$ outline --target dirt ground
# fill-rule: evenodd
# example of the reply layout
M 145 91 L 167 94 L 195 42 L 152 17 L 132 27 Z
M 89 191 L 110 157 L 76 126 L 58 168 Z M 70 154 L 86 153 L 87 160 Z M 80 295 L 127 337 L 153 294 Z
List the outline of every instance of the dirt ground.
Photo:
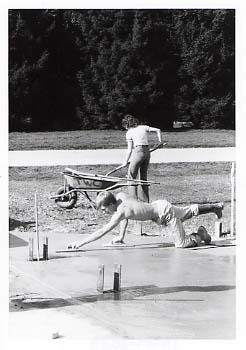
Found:
M 66 210 L 58 207 L 53 199 L 49 197 L 55 195 L 59 187 L 63 185 L 63 176 L 61 173 L 65 167 L 30 167 L 10 168 L 9 173 L 9 215 L 10 231 L 35 231 L 35 208 L 34 210 L 35 193 L 37 194 L 38 202 L 38 213 L 40 230 L 49 232 L 74 233 L 84 234 L 92 232 L 103 224 L 108 221 L 109 217 L 93 210 L 89 202 L 82 194 L 78 194 L 78 200 L 74 208 L 70 210 Z M 230 229 L 230 197 L 231 193 L 230 174 L 230 163 L 220 162 L 222 163 L 166 164 L 151 164 L 149 179 L 160 184 L 150 186 L 150 196 L 151 200 L 165 198 L 174 204 L 182 206 L 197 202 L 201 203 L 222 201 L 225 205 L 224 214 L 222 221 L 223 225 L 223 230 L 227 233 Z M 214 228 L 214 220 L 210 220 L 214 215 L 207 215 L 199 218 L 195 218 L 185 224 L 189 231 L 196 229 L 199 222 L 206 226 L 210 233 L 213 234 Z M 112 168 L 112 166 L 83 166 L 83 172 L 104 174 Z M 160 233 L 160 228 L 156 225 L 152 223 L 144 223 L 145 233 L 156 231 Z M 96 196 L 94 193 L 90 195 L 93 201 Z M 122 188 L 114 192 L 125 191 L 127 189 Z M 168 236 L 168 230 L 161 231 Z M 122 177 L 124 172 L 117 174 Z

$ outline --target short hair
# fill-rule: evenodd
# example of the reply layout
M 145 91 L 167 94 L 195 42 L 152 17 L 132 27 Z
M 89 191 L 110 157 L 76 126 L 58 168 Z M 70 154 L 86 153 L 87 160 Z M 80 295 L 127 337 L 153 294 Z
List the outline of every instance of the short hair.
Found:
M 96 208 L 99 209 L 100 209 L 102 205 L 107 206 L 111 205 L 112 204 L 116 204 L 117 202 L 116 198 L 115 197 L 111 192 L 107 191 L 103 191 L 99 193 L 96 199 Z
M 138 124 L 139 126 L 139 120 L 131 115 L 129 114 L 127 114 L 122 120 L 122 127 L 125 129 L 136 127 Z

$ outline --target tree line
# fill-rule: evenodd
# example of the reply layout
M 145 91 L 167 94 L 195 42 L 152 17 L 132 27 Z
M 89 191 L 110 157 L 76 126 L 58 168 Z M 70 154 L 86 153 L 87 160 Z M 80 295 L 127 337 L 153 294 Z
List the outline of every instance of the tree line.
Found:
M 225 9 L 173 10 L 77 10 L 16 9 L 9 11 L 9 131 L 32 131 L 90 129 L 120 129 L 123 115 L 132 114 L 143 122 L 150 123 L 163 129 L 171 129 L 174 120 L 193 122 L 195 128 L 226 128 L 233 129 L 235 125 L 235 11 Z

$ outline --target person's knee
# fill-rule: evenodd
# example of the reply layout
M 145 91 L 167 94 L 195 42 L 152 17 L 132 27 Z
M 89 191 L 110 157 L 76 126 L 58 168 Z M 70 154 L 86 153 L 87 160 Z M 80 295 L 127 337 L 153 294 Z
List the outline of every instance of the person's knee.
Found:
M 190 237 L 190 239 L 194 242 L 195 246 L 199 246 L 202 241 L 201 237 L 197 234 L 191 234 Z
M 187 236 L 187 239 L 180 241 L 176 241 L 175 244 L 175 248 L 187 248 L 194 247 L 198 246 L 201 242 L 201 240 L 199 236 L 197 235 L 193 235 Z
M 136 167 L 131 167 L 130 169 L 129 167 L 129 172 L 128 173 L 129 177 L 135 179 L 136 178 L 138 174 L 138 170 L 140 170 Z
M 140 179 L 143 180 L 147 180 L 147 169 L 144 169 L 144 170 L 140 168 L 139 172 L 140 174 Z

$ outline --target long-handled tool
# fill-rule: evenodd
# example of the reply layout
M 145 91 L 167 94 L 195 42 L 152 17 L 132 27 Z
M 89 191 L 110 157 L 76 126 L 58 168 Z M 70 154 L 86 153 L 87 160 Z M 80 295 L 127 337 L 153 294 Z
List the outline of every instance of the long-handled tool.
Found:
M 126 165 L 122 165 L 118 166 L 114 169 L 110 171 L 105 175 L 108 176 L 121 169 L 127 166 L 127 164 L 128 166 L 130 162 L 129 161 Z M 160 143 L 156 145 L 155 144 L 151 150 L 150 148 L 150 152 L 152 152 L 162 147 L 168 143 Z
M 118 166 L 114 169 L 110 171 L 105 175 L 108 176 L 121 169 L 125 167 L 129 164 L 129 161 L 126 165 L 122 165 Z

